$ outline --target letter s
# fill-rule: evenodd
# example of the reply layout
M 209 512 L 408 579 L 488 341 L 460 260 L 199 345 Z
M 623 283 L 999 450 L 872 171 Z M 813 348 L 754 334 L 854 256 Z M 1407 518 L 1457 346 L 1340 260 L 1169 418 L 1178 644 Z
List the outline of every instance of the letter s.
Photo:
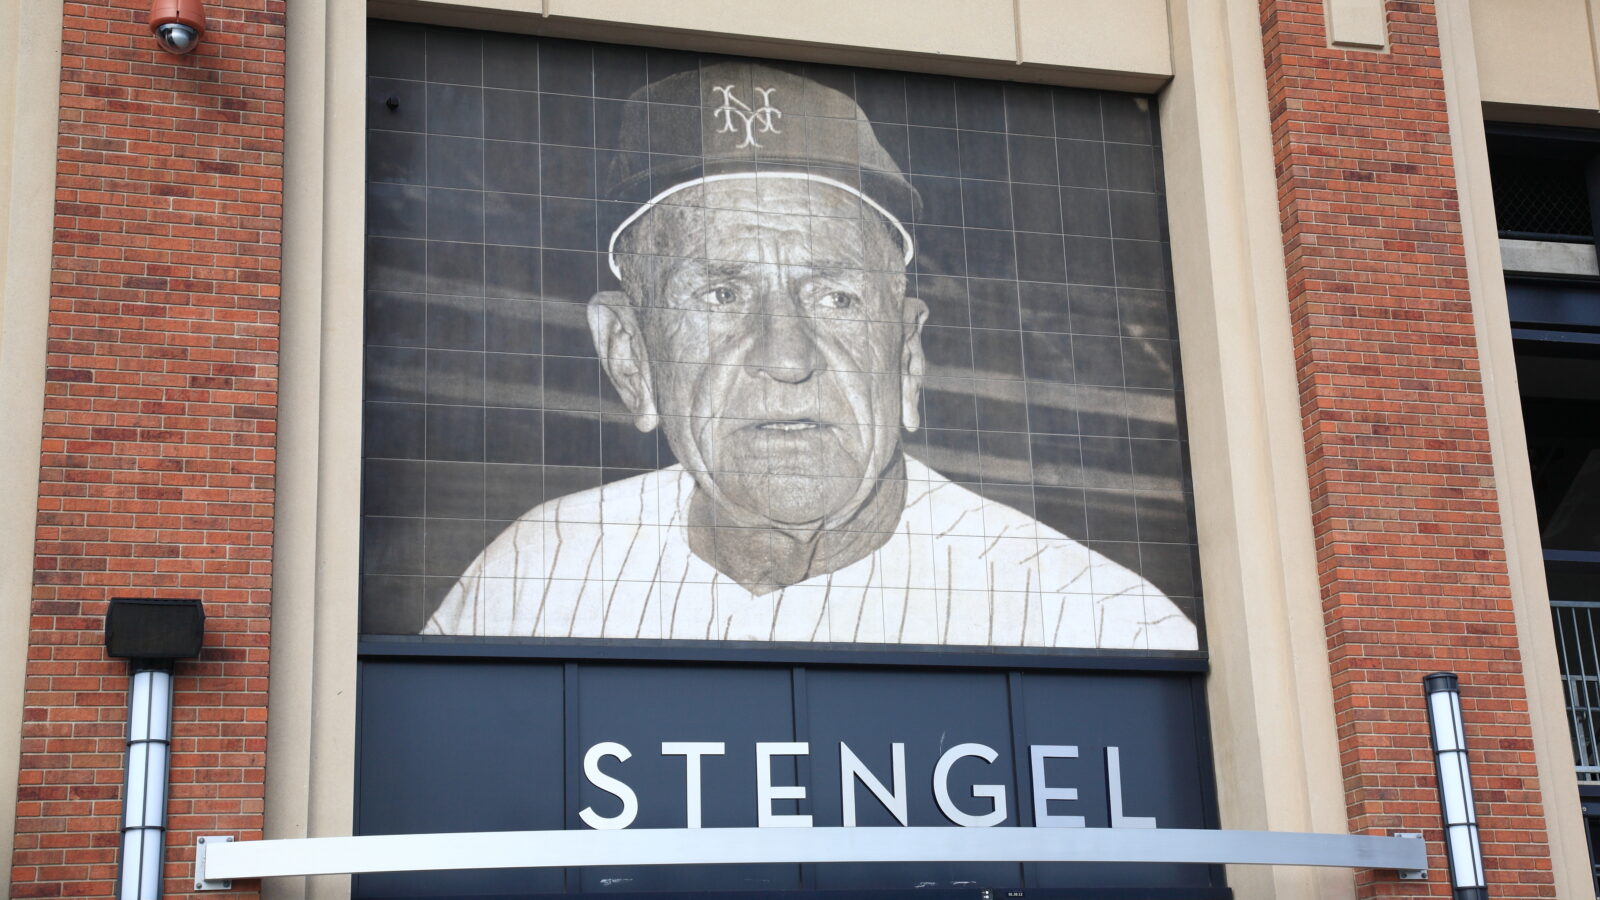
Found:
M 597 830 L 613 830 L 626 828 L 634 821 L 638 812 L 638 804 L 635 792 L 625 783 L 602 772 L 599 767 L 601 757 L 614 756 L 620 761 L 627 761 L 632 755 L 628 748 L 616 742 L 602 742 L 592 746 L 586 753 L 583 762 L 585 777 L 595 786 L 616 796 L 622 802 L 622 811 L 614 817 L 601 816 L 588 807 L 580 811 L 579 817 L 588 826 Z

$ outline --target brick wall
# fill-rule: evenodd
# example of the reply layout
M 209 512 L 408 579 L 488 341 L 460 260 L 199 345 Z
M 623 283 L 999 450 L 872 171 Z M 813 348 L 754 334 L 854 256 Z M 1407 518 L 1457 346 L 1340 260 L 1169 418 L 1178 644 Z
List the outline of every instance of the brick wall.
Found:
M 103 657 L 101 616 L 109 596 L 201 596 L 210 618 L 203 659 L 179 666 L 167 892 L 186 894 L 195 833 L 259 836 L 264 748 L 274 440 L 285 0 L 209 0 L 210 35 L 195 56 L 179 59 L 157 51 L 144 26 L 145 0 L 66 3 L 47 404 L 13 897 L 110 896 L 117 858 L 126 665 Z M 1423 886 L 1363 873 L 1363 896 L 1446 896 L 1419 677 L 1441 667 L 1462 675 L 1494 896 L 1553 897 L 1490 460 L 1462 251 L 1432 3 L 1389 0 L 1391 52 L 1329 50 L 1319 0 L 1262 0 L 1262 19 L 1307 451 L 1351 826 L 1355 830 L 1422 829 L 1434 840 L 1436 878 Z
M 1362 897 L 1448 897 L 1420 677 L 1438 668 L 1460 673 L 1492 897 L 1554 897 L 1491 460 L 1465 264 L 1433 3 L 1394 0 L 1387 3 L 1391 51 L 1382 53 L 1328 48 L 1321 0 L 1261 0 L 1269 99 L 1320 574 L 1351 828 L 1375 834 L 1400 829 L 1427 831 L 1435 868 L 1431 885 L 1400 882 L 1389 875 L 1359 874 Z
M 203 657 L 178 667 L 166 892 L 188 894 L 196 832 L 258 837 L 261 825 L 276 404 L 285 0 L 207 0 L 209 33 L 197 53 L 180 59 L 158 51 L 146 28 L 149 0 L 68 1 L 65 12 L 46 407 L 16 845 L 10 876 L 13 897 L 110 897 L 117 865 L 127 665 L 104 657 L 102 613 L 110 596 L 202 597 L 209 619 Z

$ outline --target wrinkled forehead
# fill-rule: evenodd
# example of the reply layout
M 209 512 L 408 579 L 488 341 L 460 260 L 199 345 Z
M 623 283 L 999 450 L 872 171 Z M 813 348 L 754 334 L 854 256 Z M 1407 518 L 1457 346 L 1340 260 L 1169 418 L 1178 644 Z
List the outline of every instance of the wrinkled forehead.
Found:
M 738 178 L 699 184 L 658 201 L 633 222 L 621 248 L 624 252 L 667 260 L 693 260 L 840 267 L 898 274 L 905 272 L 902 243 L 898 240 L 894 224 L 859 195 L 823 182 L 795 179 Z

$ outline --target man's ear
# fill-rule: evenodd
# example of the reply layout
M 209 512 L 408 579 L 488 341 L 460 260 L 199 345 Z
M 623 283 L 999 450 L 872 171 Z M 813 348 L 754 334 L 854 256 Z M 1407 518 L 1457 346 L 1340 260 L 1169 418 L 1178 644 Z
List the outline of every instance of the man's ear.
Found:
M 920 396 L 923 378 L 926 368 L 926 360 L 921 343 L 921 332 L 929 313 L 927 305 L 918 298 L 907 296 L 903 304 L 903 342 L 901 351 L 902 405 L 902 423 L 907 430 L 915 432 L 921 426 L 920 409 Z
M 603 366 L 626 406 L 635 415 L 635 425 L 641 432 L 651 432 L 660 422 L 655 401 L 649 359 L 637 313 L 626 294 L 616 291 L 604 291 L 593 296 L 587 306 L 587 317 L 594 344 Z

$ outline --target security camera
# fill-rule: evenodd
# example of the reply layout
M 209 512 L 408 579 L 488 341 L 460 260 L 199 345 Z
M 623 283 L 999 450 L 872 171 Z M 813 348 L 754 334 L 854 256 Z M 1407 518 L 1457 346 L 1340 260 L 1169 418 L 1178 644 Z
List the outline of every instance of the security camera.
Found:
M 162 49 L 174 54 L 185 54 L 191 51 L 199 43 L 200 32 L 190 26 L 175 21 L 157 26 L 155 30 L 155 35 Z
M 149 25 L 161 48 L 169 53 L 181 55 L 191 52 L 200 42 L 204 34 L 205 16 L 202 0 L 154 0 L 149 19 Z

